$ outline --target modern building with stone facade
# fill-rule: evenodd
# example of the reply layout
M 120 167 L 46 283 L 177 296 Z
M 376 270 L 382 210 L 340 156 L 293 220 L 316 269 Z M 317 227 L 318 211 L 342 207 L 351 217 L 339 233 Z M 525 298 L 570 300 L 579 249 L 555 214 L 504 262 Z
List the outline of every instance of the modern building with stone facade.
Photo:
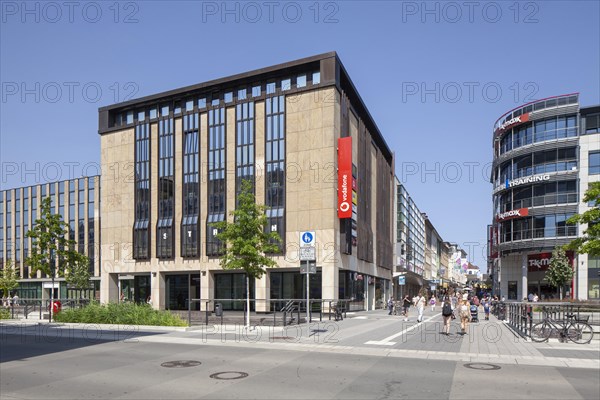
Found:
M 250 282 L 252 308 L 259 312 L 272 310 L 274 299 L 305 299 L 305 275 L 299 272 L 299 241 L 301 232 L 315 231 L 317 274 L 310 275 L 310 297 L 317 299 L 349 299 L 354 309 L 373 309 L 389 295 L 393 263 L 393 222 L 394 160 L 393 155 L 336 53 L 332 52 L 104 107 L 99 110 L 99 132 L 101 138 L 102 194 L 102 269 L 101 301 L 115 301 L 123 296 L 140 302 L 150 297 L 155 308 L 187 309 L 187 299 L 202 299 L 202 310 L 206 301 L 218 299 L 226 309 L 242 309 L 245 295 L 245 275 L 240 271 L 225 271 L 218 265 L 222 245 L 215 236 L 219 232 L 210 224 L 230 217 L 242 179 L 253 180 L 257 202 L 267 206 L 268 229 L 278 232 L 285 242 L 280 253 L 272 255 L 278 265 L 261 278 Z
M 21 299 L 49 299 L 52 288 L 51 278 L 38 271 L 36 276 L 31 277 L 31 271 L 26 261 L 31 248 L 31 239 L 26 236 L 40 216 L 40 208 L 43 198 L 51 197 L 54 212 L 61 215 L 63 220 L 68 226 L 68 238 L 77 242 L 77 250 L 90 258 L 90 267 L 91 282 L 89 291 L 82 291 L 69 288 L 63 277 L 56 279 L 54 285 L 54 298 L 75 298 L 100 299 L 100 273 L 101 263 L 99 247 L 100 239 L 100 176 L 92 176 L 68 180 L 15 188 L 0 191 L 0 268 L 3 268 L 8 260 L 12 260 L 12 264 L 20 276 L 19 287 L 15 290 Z
M 584 233 L 586 225 L 569 225 L 566 221 L 575 214 L 584 212 L 592 206 L 581 201 L 590 181 L 598 181 L 600 177 L 600 106 L 580 108 L 579 94 L 569 94 L 528 103 L 504 114 L 494 125 L 493 138 L 494 157 L 492 179 L 493 185 L 494 219 L 488 234 L 491 247 L 488 265 L 496 290 L 510 300 L 521 300 L 530 293 L 536 293 L 543 299 L 557 296 L 555 289 L 544 279 L 552 252 L 555 246 L 566 244 Z M 598 281 L 599 259 L 571 253 L 568 255 L 575 270 L 575 277 L 567 292 L 569 297 L 580 299 L 600 299 Z

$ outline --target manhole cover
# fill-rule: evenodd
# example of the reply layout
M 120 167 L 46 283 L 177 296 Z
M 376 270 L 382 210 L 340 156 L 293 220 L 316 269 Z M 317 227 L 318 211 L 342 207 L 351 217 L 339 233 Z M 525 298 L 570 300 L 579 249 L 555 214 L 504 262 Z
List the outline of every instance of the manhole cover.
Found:
M 192 360 L 179 360 L 177 361 L 170 361 L 162 363 L 161 366 L 167 368 L 182 368 L 193 367 L 197 366 L 201 364 L 201 362 Z
M 464 367 L 472 369 L 481 370 L 497 370 L 501 368 L 500 366 L 492 364 L 482 363 L 468 363 L 463 365 L 465 366 Z
M 210 378 L 222 380 L 229 380 L 240 379 L 244 378 L 248 376 L 248 374 L 244 372 L 234 371 L 224 371 L 226 372 L 221 372 L 215 373 L 210 375 Z

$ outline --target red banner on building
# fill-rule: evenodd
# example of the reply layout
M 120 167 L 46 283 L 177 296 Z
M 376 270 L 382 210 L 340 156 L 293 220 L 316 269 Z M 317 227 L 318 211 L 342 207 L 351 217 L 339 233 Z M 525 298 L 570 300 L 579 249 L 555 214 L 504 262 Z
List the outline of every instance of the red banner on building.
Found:
M 352 138 L 350 137 L 338 138 L 338 218 L 342 219 L 352 217 L 352 145 Z
M 497 221 L 502 221 L 517 218 L 525 217 L 529 215 L 528 213 L 529 209 L 527 208 L 522 208 L 518 209 L 512 210 L 498 214 L 497 215 Z
M 551 258 L 553 253 L 547 252 L 548 253 L 529 254 L 527 258 L 528 268 L 528 272 L 542 271 L 546 271 L 549 267 Z M 567 251 L 566 254 L 568 259 L 571 266 L 573 266 L 574 256 L 574 251 Z

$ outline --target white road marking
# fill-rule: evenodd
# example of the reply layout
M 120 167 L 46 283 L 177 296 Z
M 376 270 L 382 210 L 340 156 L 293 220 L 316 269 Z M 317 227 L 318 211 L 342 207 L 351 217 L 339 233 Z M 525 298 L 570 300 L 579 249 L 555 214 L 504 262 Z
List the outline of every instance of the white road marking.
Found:
M 435 315 L 404 330 L 379 341 L 371 341 L 365 342 L 365 344 L 372 345 L 392 346 L 396 344 L 396 342 L 392 342 L 390 341 L 409 332 L 415 329 L 422 324 L 430 321 L 440 315 L 441 313 Z

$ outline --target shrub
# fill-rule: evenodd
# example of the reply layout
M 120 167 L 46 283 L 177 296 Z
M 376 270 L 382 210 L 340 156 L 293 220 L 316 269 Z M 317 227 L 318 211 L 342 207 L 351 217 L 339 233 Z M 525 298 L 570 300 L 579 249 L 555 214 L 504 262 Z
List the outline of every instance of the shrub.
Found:
M 0 308 L 0 320 L 5 319 L 10 319 L 10 310 L 7 308 Z
M 83 308 L 63 310 L 53 316 L 56 322 L 86 323 L 109 324 L 138 325 L 161 326 L 187 326 L 187 322 L 167 311 L 154 310 L 150 305 L 146 304 L 124 303 L 116 303 L 100 304 L 97 302 L 93 302 Z

